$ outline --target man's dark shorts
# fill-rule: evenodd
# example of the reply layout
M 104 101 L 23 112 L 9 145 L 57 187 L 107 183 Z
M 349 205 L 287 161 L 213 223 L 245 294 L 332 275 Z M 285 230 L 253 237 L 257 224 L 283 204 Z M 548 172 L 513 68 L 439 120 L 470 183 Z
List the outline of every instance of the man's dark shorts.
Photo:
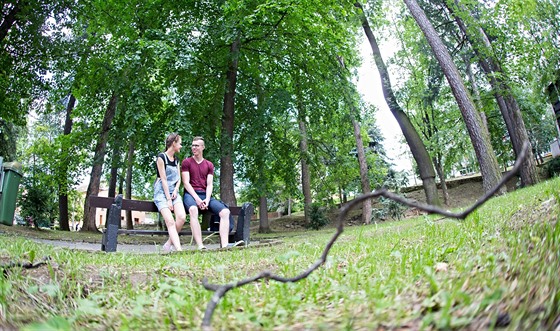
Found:
M 209 203 L 208 208 L 211 212 L 215 214 L 219 214 L 223 209 L 227 209 L 228 208 L 222 201 L 215 199 L 211 196 Z M 194 199 L 188 192 L 184 194 L 183 198 L 183 202 L 185 206 L 185 208 L 188 214 L 189 207 L 193 206 L 197 206 L 195 199 Z M 206 198 L 206 192 L 196 192 L 200 199 L 203 200 Z

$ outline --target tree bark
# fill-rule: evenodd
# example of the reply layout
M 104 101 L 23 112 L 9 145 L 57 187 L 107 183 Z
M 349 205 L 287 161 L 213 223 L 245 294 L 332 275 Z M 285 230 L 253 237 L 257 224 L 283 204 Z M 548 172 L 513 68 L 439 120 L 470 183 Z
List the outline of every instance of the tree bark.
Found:
M 112 149 L 111 162 L 110 178 L 108 192 L 108 197 L 115 197 L 116 195 L 117 183 L 119 175 L 119 169 L 121 161 L 120 160 L 120 151 L 121 141 L 115 141 Z
M 424 12 L 418 5 L 415 0 L 403 0 L 426 37 L 444 73 L 453 93 L 463 117 L 477 157 L 483 181 L 484 190 L 487 192 L 497 185 L 501 178 L 501 174 L 496 157 L 491 145 L 488 135 L 482 129 L 481 120 L 468 93 L 461 77 L 450 55 L 434 28 L 429 21 Z M 505 193 L 505 189 L 501 188 L 499 193 Z
M 310 175 L 308 163 L 307 164 L 308 151 L 307 130 L 305 122 L 301 118 L 298 122 L 300 133 L 300 140 L 299 147 L 301 155 L 301 166 L 302 188 L 303 193 L 304 197 L 304 217 L 306 225 L 310 224 L 310 215 L 312 200 L 311 194 Z
M 99 191 L 100 183 L 101 178 L 107 140 L 112 121 L 115 115 L 118 102 L 118 97 L 116 93 L 113 93 L 106 110 L 99 135 L 94 154 L 93 164 L 88 186 L 86 193 L 84 205 L 83 230 L 85 231 L 98 232 L 95 217 L 96 208 L 90 208 L 89 199 L 88 199 L 90 195 L 97 195 Z
M 296 95 L 298 124 L 300 133 L 300 138 L 299 147 L 301 158 L 301 170 L 302 190 L 304 197 L 304 222 L 306 226 L 310 224 L 310 215 L 312 200 L 311 191 L 310 174 L 307 160 L 308 158 L 308 142 L 306 122 L 305 121 L 306 117 L 305 110 L 302 99 L 302 93 L 299 81 L 296 81 Z
M 483 108 L 479 91 L 478 85 L 476 81 L 475 77 L 472 71 L 471 63 L 468 59 L 464 59 L 465 64 L 468 77 L 471 82 L 472 88 L 472 93 L 474 96 L 474 101 L 478 109 L 481 120 L 481 124 L 483 129 L 490 138 L 491 136 L 488 128 L 488 124 L 487 120 L 486 115 L 482 110 Z
M 393 92 L 389 75 L 387 68 L 381 56 L 378 44 L 365 15 L 362 7 L 360 3 L 356 2 L 355 6 L 362 10 L 361 17 L 362 26 L 372 49 L 375 62 L 381 78 L 383 94 L 386 102 L 390 110 L 397 121 L 414 158 L 418 166 L 428 204 L 436 205 L 440 205 L 435 178 L 436 176 L 431 158 L 420 136 L 414 127 L 409 118 L 398 104 Z
M 365 194 L 371 193 L 371 189 L 368 174 L 368 170 L 366 158 L 361 133 L 360 124 L 353 117 L 352 122 L 356 143 L 358 155 L 362 193 Z M 366 224 L 371 224 L 372 207 L 372 203 L 371 199 L 366 199 L 362 204 L 362 222 Z
M 67 179 L 68 163 L 65 159 L 60 163 L 60 173 L 63 177 L 59 179 L 58 189 L 59 195 L 59 222 L 61 230 L 66 231 L 70 231 L 68 205 L 68 183 Z M 71 92 L 66 109 L 65 123 L 62 135 L 67 136 L 71 133 L 73 122 L 71 115 L 74 108 L 76 99 Z M 63 144 L 61 154 L 65 156 L 70 157 L 68 149 L 66 148 L 66 144 Z
M 236 87 L 238 65 L 238 61 L 240 46 L 240 38 L 238 37 L 230 47 L 230 60 L 226 76 L 226 87 L 224 99 L 222 125 L 221 142 L 220 187 L 220 197 L 223 202 L 231 206 L 237 205 L 234 189 L 233 177 L 234 173 L 233 160 L 233 155 L 234 149 L 233 142 L 234 120 L 234 111 Z
M 444 202 L 445 205 L 449 205 L 449 193 L 447 188 L 445 172 L 444 173 L 443 168 L 441 160 L 441 153 L 438 152 L 436 157 L 434 158 L 434 162 L 435 168 L 439 178 L 440 178 L 440 183 L 442 191 Z
M 352 92 L 344 75 L 340 76 L 346 85 L 345 94 L 345 98 L 351 112 L 351 119 L 355 138 L 360 172 L 360 176 L 362 191 L 363 194 L 371 193 L 371 188 L 368 175 L 368 169 L 362 137 L 360 124 L 357 120 L 359 117 L 359 111 L 355 105 L 354 100 L 352 97 Z M 372 203 L 371 199 L 365 199 L 362 204 L 362 222 L 365 224 L 370 224 L 372 212 Z M 339 58 L 339 63 L 342 69 L 346 69 L 342 58 Z
M 134 160 L 135 142 L 132 138 L 129 142 L 129 146 L 127 156 L 127 161 L 126 184 L 126 199 L 132 199 L 132 172 Z M 127 229 L 133 229 L 134 225 L 132 217 L 132 211 L 127 209 L 126 214 L 126 221 Z
M 510 138 L 515 156 L 519 155 L 525 143 L 529 144 L 528 154 L 520 171 L 522 186 L 528 186 L 536 184 L 538 180 L 536 165 L 530 142 L 520 109 L 512 90 L 506 80 L 506 76 L 498 62 L 493 55 L 493 48 L 491 43 L 484 30 L 479 27 L 476 34 L 471 34 L 464 21 L 451 8 L 447 7 L 455 19 L 460 29 L 467 38 L 479 59 L 479 63 L 485 73 L 492 88 L 493 93 L 507 128 Z M 463 8 L 463 12 L 470 15 L 467 10 Z M 456 1 L 455 3 L 461 8 L 462 6 Z
M 259 228 L 258 232 L 261 233 L 271 233 L 270 225 L 269 224 L 268 213 L 267 200 L 266 195 L 261 195 L 259 199 Z

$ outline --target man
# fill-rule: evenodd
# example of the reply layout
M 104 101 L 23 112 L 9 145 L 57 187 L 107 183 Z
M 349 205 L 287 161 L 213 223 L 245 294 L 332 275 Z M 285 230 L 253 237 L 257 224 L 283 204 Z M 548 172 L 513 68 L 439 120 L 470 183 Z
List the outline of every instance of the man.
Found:
M 210 161 L 204 159 L 203 152 L 205 148 L 203 137 L 198 137 L 193 138 L 191 148 L 193 156 L 183 159 L 181 168 L 183 185 L 185 189 L 183 199 L 184 204 L 189 213 L 190 219 L 190 224 L 193 237 L 199 249 L 205 249 L 202 241 L 201 228 L 198 219 L 198 209 L 203 210 L 208 209 L 214 213 L 219 215 L 220 219 L 219 229 L 221 246 L 222 248 L 229 247 L 243 243 L 242 241 L 232 245 L 228 245 L 230 211 L 224 203 L 212 197 L 213 184 L 214 166 Z

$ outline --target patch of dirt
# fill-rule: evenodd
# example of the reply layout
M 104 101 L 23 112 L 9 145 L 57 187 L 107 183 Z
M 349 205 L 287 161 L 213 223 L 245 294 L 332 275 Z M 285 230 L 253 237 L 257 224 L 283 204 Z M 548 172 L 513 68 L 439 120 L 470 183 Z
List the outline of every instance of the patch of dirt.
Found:
M 471 205 L 484 195 L 481 178 L 479 174 L 478 176 L 463 177 L 458 179 L 452 179 L 447 182 L 449 198 L 448 205 L 443 207 L 451 209 L 456 208 L 466 207 Z M 269 220 L 270 227 L 273 232 L 282 232 L 305 231 L 304 220 L 303 216 L 285 216 L 278 218 Z M 426 203 L 426 197 L 422 186 L 416 186 L 405 190 L 409 192 L 400 193 L 405 197 L 419 202 Z M 349 212 L 346 219 L 345 226 L 349 226 L 362 225 L 361 212 L 361 208 L 356 208 Z M 418 216 L 424 212 L 414 208 L 410 208 L 405 211 L 405 218 L 414 217 Z M 516 187 L 518 179 L 515 177 L 506 184 L 508 192 L 513 191 Z M 334 224 L 340 210 L 338 208 L 330 211 L 328 216 Z M 258 220 L 252 222 L 251 233 L 258 233 L 258 229 L 259 225 Z M 438 191 L 441 203 L 444 202 L 442 189 L 440 187 Z
M 482 185 L 482 180 L 480 176 L 472 176 L 470 177 L 449 180 L 447 183 L 449 198 L 448 208 L 455 208 L 466 207 L 471 205 L 484 195 L 484 191 Z M 425 194 L 421 186 L 414 190 L 404 194 L 408 198 L 416 200 L 420 202 L 426 202 Z M 508 192 L 513 191 L 516 187 L 518 179 L 514 176 L 506 185 Z M 444 202 L 442 189 L 439 187 L 438 191 L 441 203 Z
M 448 181 L 449 203 L 448 208 L 466 207 L 472 204 L 479 198 L 483 196 L 482 182 L 480 176 L 472 176 Z M 5 226 L 0 223 L 0 233 L 7 235 L 12 235 L 55 240 L 65 240 L 87 242 L 101 242 L 101 233 L 69 232 L 46 230 L 36 230 L 31 228 L 18 226 Z M 302 215 L 296 216 L 292 215 L 269 220 L 269 224 L 272 232 L 277 233 L 281 232 L 284 233 L 299 232 L 307 230 L 304 225 L 304 219 Z M 119 236 L 119 243 L 138 243 L 159 244 L 161 240 L 146 236 Z M 348 212 L 345 222 L 345 226 L 351 226 L 362 225 L 361 214 L 361 208 L 356 208 Z M 408 192 L 402 193 L 405 197 L 421 202 L 425 202 L 426 200 L 424 192 L 421 186 L 416 186 L 408 189 Z M 328 216 L 332 223 L 332 227 L 338 216 L 339 208 L 328 211 Z M 417 216 L 423 212 L 413 209 L 408 209 L 405 213 L 405 218 Z M 251 222 L 251 234 L 257 234 L 259 227 L 258 219 Z M 514 190 L 518 179 L 514 178 L 507 185 L 509 191 Z M 443 202 L 443 194 L 440 188 L 439 193 L 442 204 Z

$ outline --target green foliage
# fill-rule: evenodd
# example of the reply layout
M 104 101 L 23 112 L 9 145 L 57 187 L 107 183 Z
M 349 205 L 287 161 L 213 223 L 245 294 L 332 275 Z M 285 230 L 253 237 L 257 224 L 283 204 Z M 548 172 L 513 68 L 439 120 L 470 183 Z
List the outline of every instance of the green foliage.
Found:
M 326 215 L 324 207 L 317 203 L 315 203 L 311 205 L 310 215 L 310 219 L 309 224 L 306 225 L 307 228 L 315 230 L 318 230 L 323 227 L 329 224 L 330 222 L 329 218 Z
M 547 174 L 549 178 L 560 176 L 560 157 L 556 157 L 547 162 L 544 167 Z
M 381 204 L 381 208 L 372 208 L 372 216 L 371 220 L 374 222 L 379 220 L 383 220 L 388 218 L 400 220 L 404 216 L 404 212 L 406 211 L 407 207 L 399 203 L 392 200 L 382 197 L 378 199 Z M 396 193 L 400 193 L 400 189 L 404 187 L 408 184 L 408 180 L 404 172 L 397 172 L 393 170 L 390 170 L 384 182 L 383 186 L 389 190 Z
M 54 220 L 56 219 L 58 212 L 57 206 L 53 192 L 50 188 L 43 186 L 36 185 L 32 186 L 28 185 L 23 185 L 23 192 L 18 200 L 18 203 L 21 210 L 21 215 L 24 219 L 29 220 L 38 228 L 43 227 L 50 227 L 54 225 Z

